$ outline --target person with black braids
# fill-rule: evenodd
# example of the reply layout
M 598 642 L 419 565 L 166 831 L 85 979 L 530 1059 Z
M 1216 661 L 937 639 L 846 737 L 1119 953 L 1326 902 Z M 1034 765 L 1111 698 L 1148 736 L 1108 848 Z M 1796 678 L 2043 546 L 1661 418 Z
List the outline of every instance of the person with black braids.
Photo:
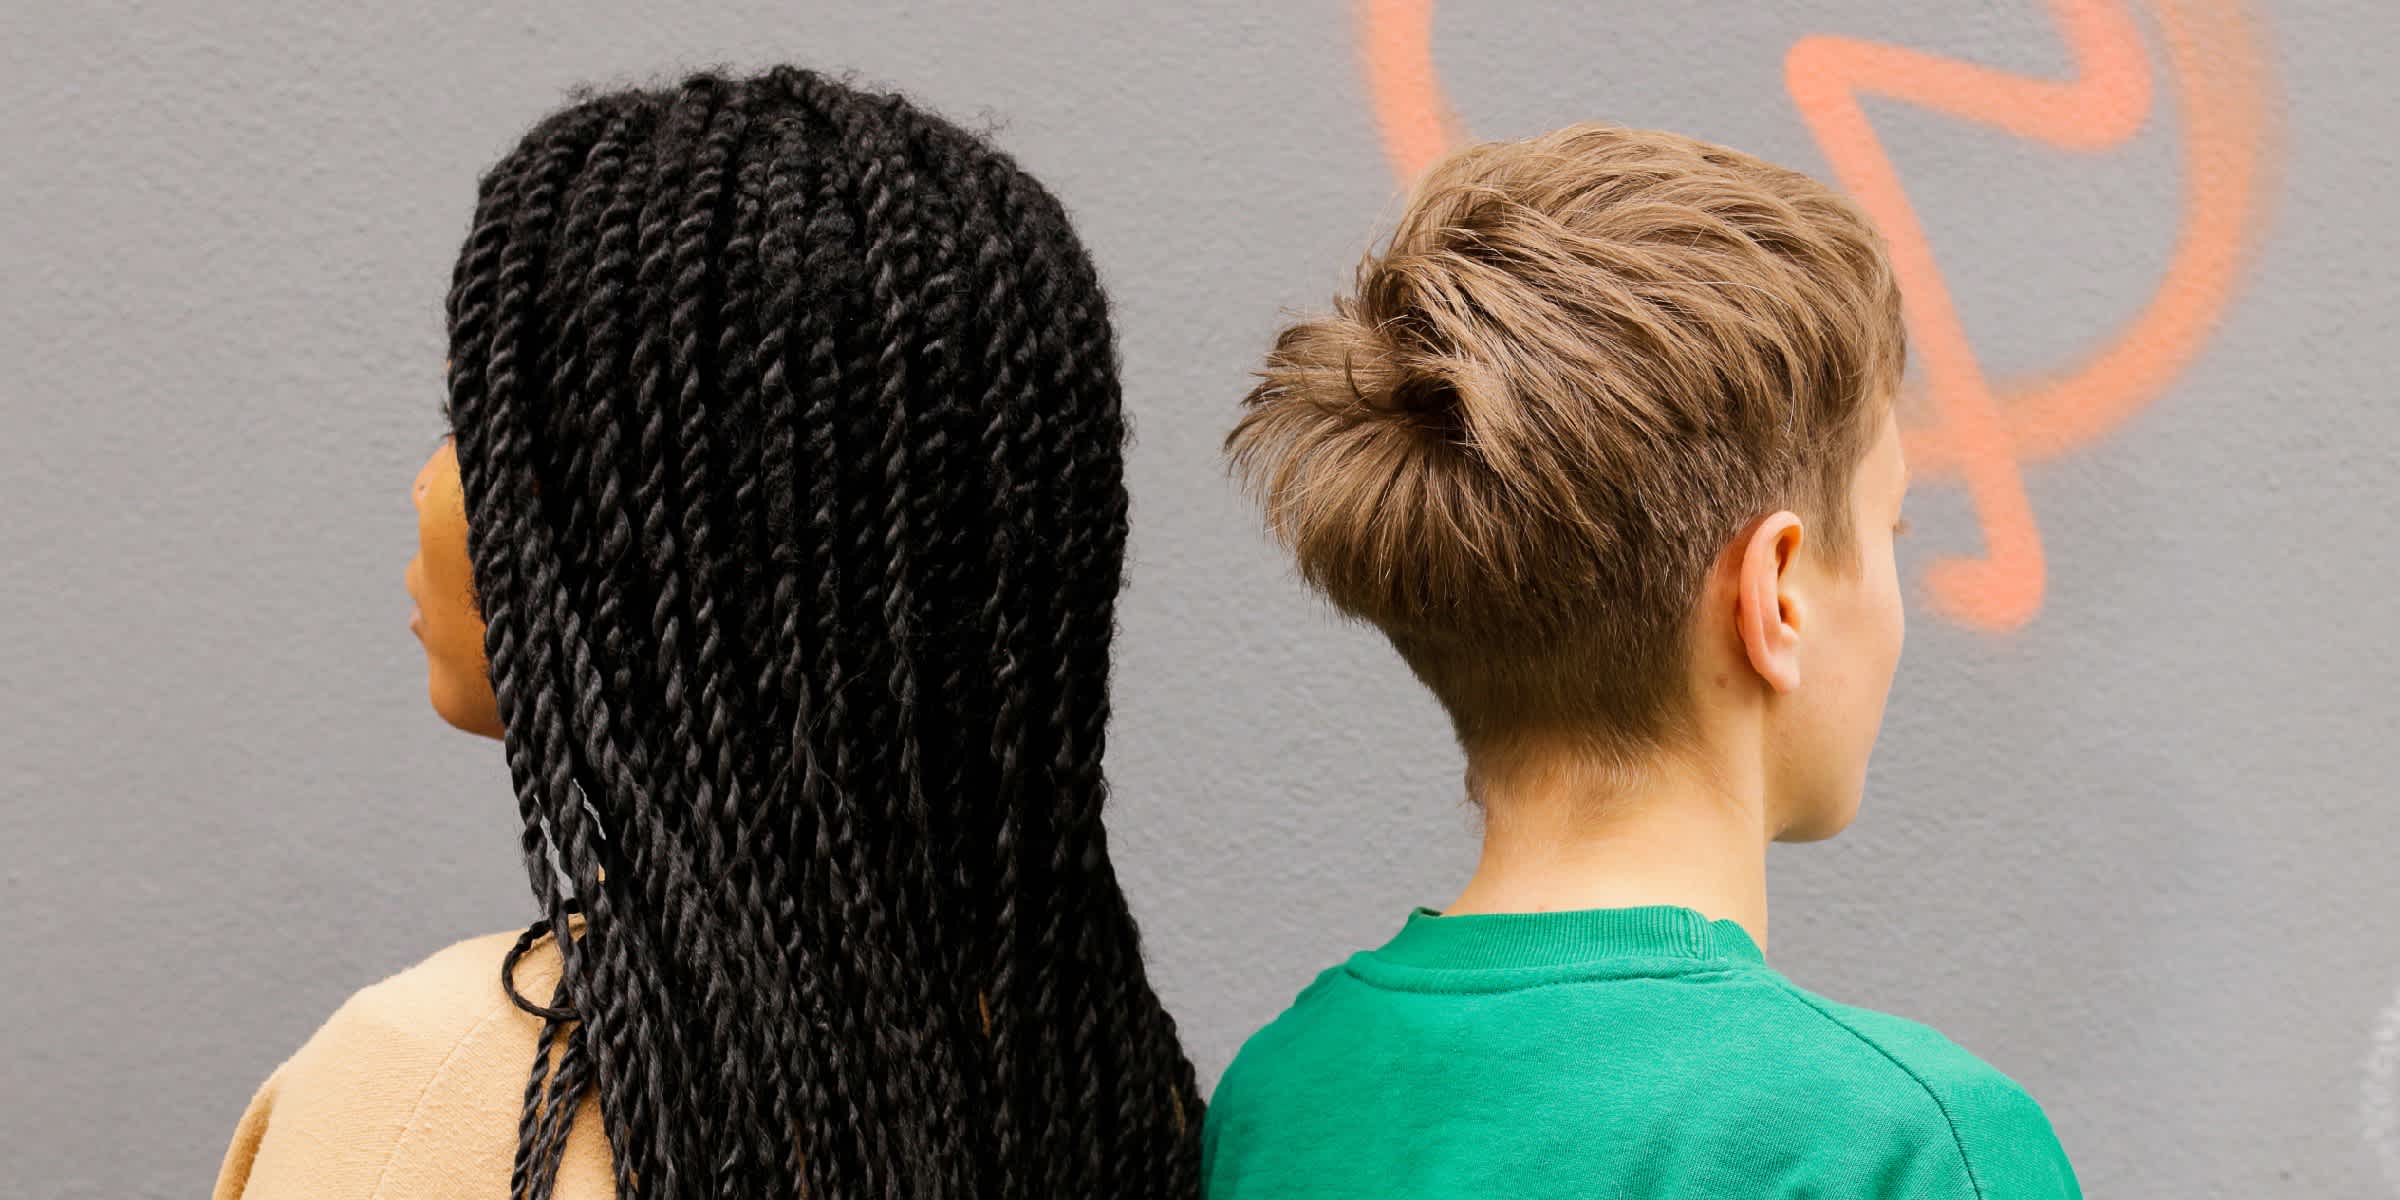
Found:
M 1195 1197 L 1201 1101 L 1173 1024 L 1150 987 L 1102 826 L 1110 644 L 1126 534 L 1120 393 L 1109 313 L 1093 267 L 1056 199 L 1001 151 L 904 100 L 781 67 L 749 78 L 701 73 L 672 88 L 587 95 L 542 121 L 486 175 L 449 294 L 448 437 L 417 479 L 422 546 L 409 572 L 436 710 L 454 725 L 504 742 L 539 919 L 524 931 L 465 942 L 357 995 L 260 1089 L 227 1155 L 218 1197 Z

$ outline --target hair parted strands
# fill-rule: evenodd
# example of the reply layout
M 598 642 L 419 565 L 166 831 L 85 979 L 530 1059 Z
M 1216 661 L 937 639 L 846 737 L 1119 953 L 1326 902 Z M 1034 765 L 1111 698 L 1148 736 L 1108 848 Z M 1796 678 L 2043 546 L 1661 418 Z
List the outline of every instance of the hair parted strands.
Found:
M 1529 736 L 1567 735 L 1622 761 L 1674 739 L 1683 715 L 1688 621 L 1710 562 L 1750 520 L 1789 505 L 1807 520 L 1807 545 L 1845 567 L 1856 557 L 1846 490 L 1903 372 L 1905 345 L 1897 288 L 1879 236 L 1853 206 L 1810 178 L 1732 150 L 1676 135 L 1589 122 L 1525 141 L 1476 145 L 1448 157 L 1419 183 L 1388 244 L 1361 262 L 1352 295 L 1282 331 L 1226 444 L 1234 468 L 1262 498 L 1270 525 L 1295 552 L 1300 572 L 1342 611 L 1379 626 L 1446 708 L 1471 755 Z
M 1000 151 L 903 101 L 786 67 L 750 79 L 698 74 L 678 87 L 588 96 L 543 121 L 486 176 L 450 295 L 450 403 L 489 657 L 541 920 L 509 962 L 550 936 L 563 963 L 557 995 L 518 1003 L 547 1021 L 525 1095 L 513 1194 L 549 1196 L 579 1097 L 596 1097 L 621 1197 L 1182 1197 L 1196 1195 L 1201 1102 L 1171 1021 L 1150 988 L 1101 825 L 1109 650 L 1126 533 L 1120 395 L 1107 303 L 1058 202 Z

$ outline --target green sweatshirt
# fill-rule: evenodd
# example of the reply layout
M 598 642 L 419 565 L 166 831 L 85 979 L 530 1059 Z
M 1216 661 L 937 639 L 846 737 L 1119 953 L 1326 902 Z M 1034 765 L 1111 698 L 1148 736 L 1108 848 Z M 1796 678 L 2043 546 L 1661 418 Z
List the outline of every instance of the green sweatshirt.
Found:
M 1772 968 L 1740 925 L 1679 906 L 1657 905 L 1547 913 L 1444 916 L 1420 907 L 1390 941 L 1322 972 L 1280 1017 L 1250 1038 L 1217 1085 L 1204 1128 L 1204 1190 L 1208 1200 L 1574 1198 L 1581 1200 L 1836 1198 L 1843 1200 L 2048 1200 L 2081 1196 L 2074 1173 L 2040 1106 L 2011 1079 L 1924 1024 L 1833 1002 L 1798 987 Z

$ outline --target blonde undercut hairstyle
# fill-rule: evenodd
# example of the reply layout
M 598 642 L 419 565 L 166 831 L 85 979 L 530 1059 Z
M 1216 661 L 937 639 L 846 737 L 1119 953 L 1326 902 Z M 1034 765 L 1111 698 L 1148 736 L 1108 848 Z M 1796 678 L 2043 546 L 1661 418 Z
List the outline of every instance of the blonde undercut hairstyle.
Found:
M 1343 612 L 1378 626 L 1447 710 L 1470 759 L 1524 738 L 1565 736 L 1622 763 L 1689 733 L 1688 634 L 1702 583 L 1720 551 L 1758 517 L 1788 507 L 1804 519 L 1803 550 L 1844 571 L 1857 567 L 1848 487 L 1896 392 L 1906 353 L 1899 295 L 1883 241 L 1856 207 L 1814 179 L 1737 151 L 1674 134 L 1587 122 L 1528 140 L 1473 145 L 1440 162 L 1419 182 L 1387 244 L 1365 256 L 1350 294 L 1280 332 L 1225 448 L 1305 578 Z

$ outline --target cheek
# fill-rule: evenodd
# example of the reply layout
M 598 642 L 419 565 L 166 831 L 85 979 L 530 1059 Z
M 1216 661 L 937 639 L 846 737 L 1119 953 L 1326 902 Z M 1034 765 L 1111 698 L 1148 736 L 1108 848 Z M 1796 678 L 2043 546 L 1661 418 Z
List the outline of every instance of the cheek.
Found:
M 474 616 L 471 560 L 468 553 L 464 516 L 435 512 L 420 521 L 416 579 L 421 586 L 419 599 L 429 619 L 435 619 L 437 608 L 442 618 L 458 617 L 471 620 Z
M 484 624 L 475 608 L 472 590 L 472 565 L 467 553 L 464 516 L 436 511 L 420 522 L 420 549 L 413 568 L 426 648 L 437 667 L 474 677 L 482 676 Z
M 1896 572 L 1888 558 L 1873 575 L 1866 619 L 1871 623 L 1861 643 L 1870 647 L 1871 663 L 1866 679 L 1868 695 L 1861 700 L 1870 700 L 1880 715 L 1896 676 L 1906 637 L 1906 618 L 1905 605 Z
M 425 607 L 421 634 L 427 667 L 428 687 L 433 707 L 447 721 L 458 728 L 496 736 L 497 716 L 484 647 L 485 625 L 473 608 L 462 601 Z
M 430 657 L 438 665 L 479 676 L 485 674 L 484 645 L 485 626 L 482 621 L 470 613 L 454 612 L 438 617 L 427 616 L 424 627 L 424 641 Z
M 1887 544 L 1884 560 L 1883 582 L 1893 636 L 1895 654 L 1905 639 L 1907 621 L 1906 604 L 1895 558 Z
M 430 565 L 425 572 L 426 584 L 420 605 L 426 648 L 437 663 L 479 676 L 483 674 L 485 624 L 471 602 L 464 572 L 438 569 Z
M 1888 545 L 1869 545 L 1861 549 L 1860 572 L 1841 603 L 1838 635 L 1828 642 L 1824 652 L 1833 660 L 1823 665 L 1826 677 L 1837 681 L 1844 709 L 1879 712 L 1895 676 L 1905 637 L 1905 611 L 1896 571 Z

